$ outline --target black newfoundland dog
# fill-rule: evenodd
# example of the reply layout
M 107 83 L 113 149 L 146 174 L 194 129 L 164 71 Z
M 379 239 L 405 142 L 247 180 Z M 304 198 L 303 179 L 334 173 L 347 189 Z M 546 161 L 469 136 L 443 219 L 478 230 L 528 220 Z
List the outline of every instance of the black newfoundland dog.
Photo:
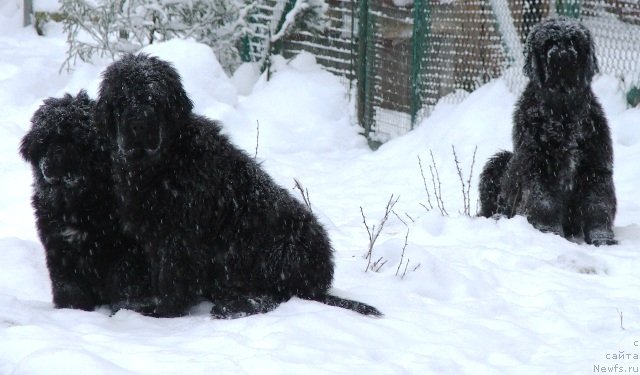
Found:
M 232 145 L 216 122 L 192 113 L 192 103 L 183 88 L 179 74 L 170 64 L 157 58 L 140 54 L 126 56 L 108 67 L 104 73 L 96 109 L 96 124 L 110 139 L 119 212 L 125 231 L 145 247 L 149 262 L 153 288 L 157 301 L 154 316 L 178 316 L 186 313 L 189 307 L 203 299 L 213 301 L 212 316 L 219 318 L 231 318 L 268 311 L 293 296 L 351 309 L 363 314 L 380 315 L 378 310 L 362 303 L 329 295 L 334 267 L 330 242 L 325 230 L 310 211 L 274 182 L 253 159 Z
M 62 98 L 48 98 L 33 116 L 31 130 L 21 139 L 20 154 L 31 164 L 34 177 L 32 203 L 35 210 L 37 229 L 45 250 L 47 264 L 51 280 L 54 305 L 59 308 L 74 308 L 91 310 L 100 305 L 109 305 L 116 309 L 120 307 L 139 309 L 145 297 L 150 297 L 150 287 L 148 279 L 145 275 L 144 254 L 131 240 L 122 235 L 115 213 L 115 197 L 112 191 L 112 181 L 109 155 L 106 141 L 99 137 L 92 120 L 95 103 L 83 90 L 76 97 L 67 94 Z
M 513 140 L 514 152 L 503 151 L 491 158 L 482 172 L 479 184 L 481 215 L 487 217 L 497 214 L 511 217 L 516 214 L 524 215 L 538 229 L 570 237 L 582 234 L 586 243 L 598 246 L 617 244 L 612 229 L 616 208 L 616 200 L 613 181 L 613 151 L 609 128 L 603 111 L 590 86 L 592 79 L 598 68 L 592 37 L 588 29 L 574 20 L 561 17 L 545 20 L 533 28 L 526 41 L 524 71 L 530 81 L 518 101 L 514 115 Z

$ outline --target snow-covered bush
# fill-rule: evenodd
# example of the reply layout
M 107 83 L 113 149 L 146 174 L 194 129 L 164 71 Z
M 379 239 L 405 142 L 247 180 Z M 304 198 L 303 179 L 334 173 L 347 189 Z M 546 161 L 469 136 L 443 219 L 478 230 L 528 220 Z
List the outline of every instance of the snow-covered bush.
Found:
M 272 15 L 267 10 L 269 6 L 254 0 L 62 0 L 61 12 L 68 45 L 67 57 L 62 67 L 69 69 L 77 60 L 90 61 L 94 56 L 114 58 L 121 54 L 136 51 L 147 45 L 175 38 L 191 38 L 212 47 L 225 70 L 230 73 L 241 63 L 242 43 L 248 40 L 265 40 L 259 56 L 250 56 L 257 61 L 264 62 L 273 51 L 271 46 L 295 30 L 302 29 L 314 31 L 323 30 L 326 25 L 324 17 L 327 6 L 324 0 L 281 0 L 275 4 Z M 259 21 L 270 25 L 258 25 Z
M 281 17 L 278 29 L 272 32 L 271 42 L 273 43 L 290 34 L 293 30 L 303 29 L 311 31 L 320 32 L 324 30 L 327 26 L 327 22 L 324 16 L 328 6 L 324 0 L 298 0 L 296 1 L 288 1 L 288 6 L 284 8 L 284 13 Z
M 250 0 L 69 0 L 62 0 L 61 11 L 64 15 L 64 29 L 67 34 L 68 51 L 64 66 L 70 68 L 77 60 L 90 61 L 94 56 L 114 58 L 123 53 L 136 51 L 146 45 L 175 38 L 193 38 L 212 47 L 225 69 L 229 71 L 240 63 L 238 44 L 243 37 L 253 32 L 247 21 L 248 16 L 254 8 L 254 2 Z

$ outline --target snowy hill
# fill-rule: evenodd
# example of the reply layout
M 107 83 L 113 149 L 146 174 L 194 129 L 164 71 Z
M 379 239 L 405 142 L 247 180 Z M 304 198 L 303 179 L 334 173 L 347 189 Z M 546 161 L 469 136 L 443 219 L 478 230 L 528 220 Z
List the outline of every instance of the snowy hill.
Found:
M 0 276 L 0 374 L 500 374 L 581 374 L 619 371 L 640 373 L 640 200 L 637 193 L 640 182 L 640 108 L 627 109 L 615 78 L 600 75 L 593 86 L 607 112 L 613 134 L 618 212 L 614 229 L 620 245 L 598 248 L 537 231 L 521 217 L 499 221 L 465 216 L 461 184 L 452 152 L 453 145 L 466 180 L 477 148 L 470 192 L 472 215 L 476 208 L 478 175 L 486 159 L 499 149 L 510 149 L 511 114 L 516 97 L 501 78 L 486 85 L 458 104 L 442 104 L 415 130 L 371 152 L 350 115 L 351 109 L 338 78 L 322 70 L 308 54 L 276 65 L 272 80 L 259 79 L 247 95 L 240 95 L 252 81 L 251 68 L 232 80 L 222 73 L 213 55 L 194 42 L 175 41 L 150 47 L 147 51 L 175 63 L 196 106 L 196 112 L 224 121 L 224 130 L 238 146 L 257 156 L 276 181 L 299 197 L 292 179 L 298 179 L 308 191 L 313 208 L 328 229 L 337 253 L 333 293 L 372 304 L 386 314 L 378 320 L 317 303 L 294 299 L 267 314 L 229 321 L 211 320 L 207 306 L 199 306 L 188 318 L 154 319 L 124 310 L 110 317 L 106 309 L 91 312 L 53 309 L 43 250 L 36 234 L 30 200 L 31 171 L 17 153 L 19 141 L 29 127 L 30 117 L 45 97 L 86 89 L 95 97 L 102 69 L 109 61 L 78 65 L 73 72 L 58 73 L 66 48 L 61 30 L 52 27 L 47 37 L 38 37 L 32 29 L 19 27 L 21 14 L 11 3 L 0 7 Z M 379 272 L 365 271 L 368 239 L 362 213 L 370 226 L 378 223 L 392 194 L 399 199 L 373 250 L 373 262 L 381 258 Z M 418 160 L 420 156 L 427 184 L 433 193 L 429 164 L 436 164 L 446 216 L 442 215 L 432 194 L 430 211 Z

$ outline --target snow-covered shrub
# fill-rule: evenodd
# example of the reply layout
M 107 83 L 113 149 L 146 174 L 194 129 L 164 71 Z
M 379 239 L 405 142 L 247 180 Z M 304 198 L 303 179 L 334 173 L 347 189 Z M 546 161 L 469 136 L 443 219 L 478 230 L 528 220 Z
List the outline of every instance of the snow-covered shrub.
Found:
M 313 31 L 323 30 L 327 24 L 324 16 L 327 6 L 324 0 L 283 0 L 276 3 L 272 14 L 265 16 L 265 11 L 269 6 L 254 0 L 62 0 L 61 12 L 64 16 L 63 25 L 67 36 L 68 52 L 63 67 L 70 68 L 77 60 L 90 61 L 94 56 L 114 58 L 124 53 L 136 51 L 147 45 L 175 38 L 191 38 L 212 47 L 225 70 L 230 73 L 241 64 L 242 43 L 248 40 L 264 40 L 267 45 L 261 48 L 263 56 L 258 56 L 256 60 L 264 62 L 273 51 L 271 45 L 281 40 L 295 30 L 302 29 Z M 259 21 L 270 25 L 258 25 Z M 266 33 L 265 26 L 270 30 Z
M 121 54 L 136 51 L 146 45 L 175 38 L 191 38 L 211 46 L 225 69 L 229 71 L 240 63 L 238 44 L 243 36 L 249 35 L 253 32 L 247 21 L 248 16 L 254 8 L 254 2 L 249 0 L 66 0 L 62 0 L 61 11 L 64 15 L 64 29 L 67 34 L 68 49 L 64 67 L 70 68 L 77 60 L 90 61 L 94 56 L 114 58 Z
M 299 0 L 287 2 L 290 6 L 285 8 L 278 29 L 272 32 L 271 42 L 274 43 L 288 35 L 294 30 L 302 29 L 311 31 L 320 32 L 326 29 L 327 25 L 327 21 L 324 16 L 328 6 L 324 0 Z

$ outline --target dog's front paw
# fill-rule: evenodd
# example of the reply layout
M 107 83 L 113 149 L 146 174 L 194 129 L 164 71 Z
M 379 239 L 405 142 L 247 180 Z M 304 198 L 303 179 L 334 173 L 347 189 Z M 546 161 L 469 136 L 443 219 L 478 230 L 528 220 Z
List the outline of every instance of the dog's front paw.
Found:
M 614 233 L 610 230 L 593 230 L 585 233 L 585 243 L 591 244 L 595 246 L 608 245 L 614 245 L 618 244 L 618 241 L 614 239 Z
M 211 311 L 211 316 L 216 319 L 235 319 L 252 315 L 265 313 L 273 310 L 279 305 L 279 301 L 269 296 L 252 297 L 244 296 L 235 296 L 237 297 L 223 299 L 214 301 L 214 305 Z

